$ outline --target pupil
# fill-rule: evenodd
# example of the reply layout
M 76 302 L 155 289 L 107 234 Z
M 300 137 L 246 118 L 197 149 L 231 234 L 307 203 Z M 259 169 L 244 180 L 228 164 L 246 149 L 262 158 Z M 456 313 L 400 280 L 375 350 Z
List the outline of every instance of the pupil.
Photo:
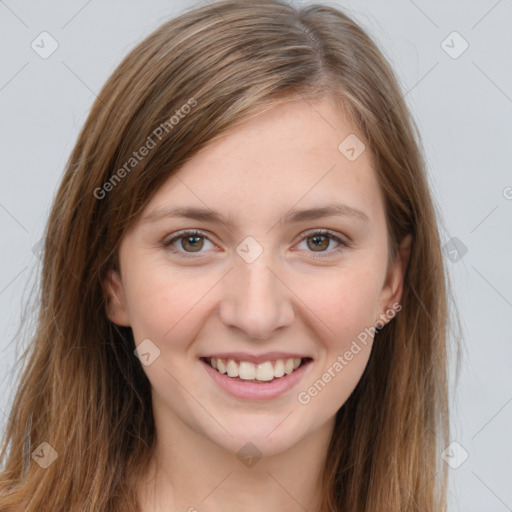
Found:
M 326 237 L 321 235 L 318 235 L 311 238 L 314 240 L 319 241 L 319 239 L 323 239 L 324 242 L 328 239 Z M 324 245 L 324 247 L 320 247 L 322 246 L 316 244 L 316 242 L 314 242 L 314 247 L 318 248 L 325 248 L 325 244 Z
M 192 248 L 198 248 L 200 249 L 202 247 L 196 245 L 201 238 L 200 236 L 190 236 L 185 238 L 186 242 L 186 243 L 190 243 L 191 240 L 195 240 L 195 242 L 191 242 L 192 246 Z

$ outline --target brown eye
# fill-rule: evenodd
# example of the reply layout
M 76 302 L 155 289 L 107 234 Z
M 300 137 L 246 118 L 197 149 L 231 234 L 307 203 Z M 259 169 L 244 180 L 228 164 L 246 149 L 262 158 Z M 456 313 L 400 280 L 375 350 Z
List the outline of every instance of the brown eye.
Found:
M 178 234 L 169 240 L 162 243 L 162 246 L 169 248 L 173 252 L 181 256 L 186 257 L 195 253 L 199 254 L 204 253 L 203 249 L 205 240 L 209 241 L 206 235 L 201 232 L 195 231 L 186 231 Z
M 342 250 L 352 245 L 344 241 L 329 231 L 319 231 L 317 230 L 304 237 L 301 242 L 306 241 L 307 247 L 307 252 L 319 254 L 317 256 L 313 255 L 312 257 L 327 257 Z M 206 252 L 203 251 L 205 240 L 212 243 L 204 233 L 197 231 L 183 231 L 161 245 L 169 248 L 174 253 L 184 257 L 191 257 L 195 253 L 200 254 Z M 328 249 L 333 240 L 338 245 L 330 250 Z M 180 241 L 179 245 L 175 245 Z
M 319 253 L 311 257 L 318 258 L 328 257 L 340 252 L 342 250 L 351 246 L 350 242 L 346 242 L 328 230 L 318 230 L 312 232 L 306 233 L 306 236 L 301 240 L 301 244 L 305 240 L 307 247 L 306 251 L 310 253 Z M 330 250 L 328 248 L 333 240 L 338 245 Z
M 188 251 L 190 250 L 194 252 L 200 251 L 203 246 L 204 242 L 203 237 L 195 235 L 191 235 L 189 236 L 181 237 L 182 242 L 181 243 L 182 248 Z
M 308 247 L 314 250 L 315 252 L 318 248 L 321 251 L 329 247 L 330 239 L 330 238 L 323 235 L 316 235 L 314 236 L 308 237 L 307 240 L 313 240 L 312 245 L 311 243 L 310 245 L 308 241 Z

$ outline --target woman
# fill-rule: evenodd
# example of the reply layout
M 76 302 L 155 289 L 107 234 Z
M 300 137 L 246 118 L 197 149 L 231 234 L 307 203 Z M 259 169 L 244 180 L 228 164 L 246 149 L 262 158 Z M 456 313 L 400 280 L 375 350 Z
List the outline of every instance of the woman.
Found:
M 446 474 L 439 455 L 448 442 L 447 375 L 447 287 L 436 218 L 416 130 L 391 67 L 365 32 L 340 10 L 318 4 L 297 8 L 276 0 L 261 2 L 223 1 L 201 6 L 165 23 L 128 54 L 100 92 L 71 155 L 47 224 L 38 330 L 15 398 L 3 445 L 0 510 L 72 511 L 243 510 L 387 511 L 446 510 Z

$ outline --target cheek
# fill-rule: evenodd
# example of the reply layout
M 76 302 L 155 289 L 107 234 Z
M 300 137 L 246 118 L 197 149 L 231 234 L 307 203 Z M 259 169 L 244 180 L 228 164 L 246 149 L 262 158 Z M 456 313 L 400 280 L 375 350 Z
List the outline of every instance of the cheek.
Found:
M 305 407 L 314 422 L 320 424 L 328 418 L 334 415 L 347 400 L 358 384 L 369 360 L 375 331 L 371 329 L 375 324 L 378 301 L 378 276 L 369 272 L 354 268 L 349 271 L 344 270 L 325 280 L 322 290 L 307 293 L 304 287 L 304 292 L 309 307 L 320 320 L 316 338 L 321 347 L 318 365 L 313 375 L 302 386 L 297 395 L 297 400 L 301 407 Z
M 186 327 L 191 327 L 190 319 L 193 314 L 194 307 L 206 293 L 210 285 L 207 279 L 198 280 L 184 272 L 174 272 L 166 265 L 159 262 L 152 262 L 147 260 L 140 264 L 134 262 L 129 268 L 131 272 L 129 282 L 126 287 L 128 308 L 135 339 L 138 343 L 141 339 L 148 338 L 162 341 L 177 337 L 176 333 Z
M 365 265 L 358 265 L 354 265 L 336 269 L 330 269 L 322 275 L 317 274 L 314 280 L 301 278 L 296 280 L 298 284 L 294 287 L 294 291 L 309 309 L 325 327 L 321 329 L 329 334 L 323 340 L 331 349 L 338 349 L 355 337 L 364 329 L 375 325 L 378 315 L 378 307 L 380 295 L 380 277 L 371 264 Z

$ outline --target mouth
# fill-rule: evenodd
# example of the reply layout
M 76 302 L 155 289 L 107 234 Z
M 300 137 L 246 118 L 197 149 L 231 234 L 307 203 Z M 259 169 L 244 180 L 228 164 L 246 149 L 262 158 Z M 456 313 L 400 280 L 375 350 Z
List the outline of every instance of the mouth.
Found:
M 200 359 L 219 374 L 228 377 L 234 381 L 264 385 L 277 382 L 296 372 L 313 361 L 311 357 L 297 358 L 287 358 L 264 361 L 257 364 L 252 362 L 235 359 L 229 359 L 213 357 L 201 357 Z

